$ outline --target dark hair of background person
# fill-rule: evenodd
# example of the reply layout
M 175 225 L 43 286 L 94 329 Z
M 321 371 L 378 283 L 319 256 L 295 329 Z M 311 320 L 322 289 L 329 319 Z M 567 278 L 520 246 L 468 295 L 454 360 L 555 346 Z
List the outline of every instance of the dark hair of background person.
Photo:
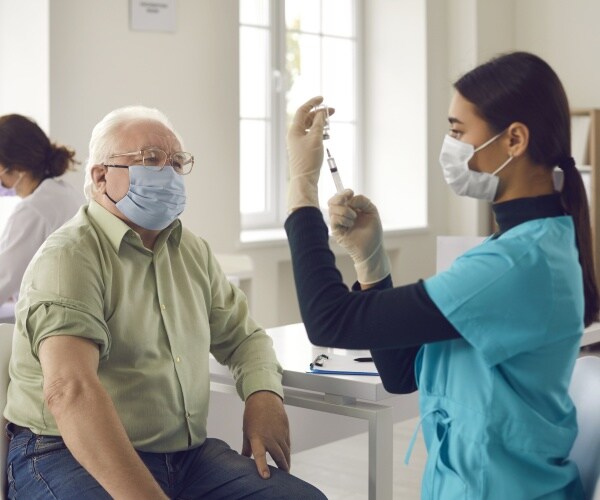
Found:
M 475 105 L 479 113 L 495 133 L 500 133 L 514 122 L 524 123 L 529 129 L 528 155 L 533 162 L 546 166 L 551 171 L 556 165 L 564 172 L 561 199 L 565 211 L 572 216 L 575 224 L 576 238 L 583 275 L 585 303 L 584 322 L 586 327 L 598 319 L 599 305 L 598 287 L 595 278 L 589 208 L 582 178 L 571 155 L 571 121 L 568 100 L 559 78 L 550 66 L 539 57 L 527 52 L 513 52 L 497 57 L 467 73 L 455 82 L 454 87 L 463 97 Z
M 51 143 L 49 139 L 44 132 L 35 122 L 24 116 L 17 114 L 9 114 L 0 117 L 0 163 L 6 168 L 29 172 L 34 178 L 42 180 L 63 175 L 66 171 L 73 168 L 75 163 L 75 152 L 67 147 Z

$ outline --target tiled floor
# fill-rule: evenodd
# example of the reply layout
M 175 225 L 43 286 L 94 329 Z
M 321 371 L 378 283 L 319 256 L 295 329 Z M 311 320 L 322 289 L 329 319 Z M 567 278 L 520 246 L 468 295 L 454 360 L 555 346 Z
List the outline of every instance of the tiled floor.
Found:
M 292 473 L 320 488 L 330 500 L 365 500 L 368 496 L 367 470 L 368 458 L 368 435 L 365 433 L 294 454 L 292 458 Z M 417 440 L 408 466 L 404 464 L 404 456 L 418 420 L 418 418 L 394 424 L 394 467 L 393 500 L 418 500 L 420 496 L 420 483 L 426 459 L 426 452 L 421 433 Z M 582 355 L 593 355 L 600 356 L 600 344 L 582 352 Z

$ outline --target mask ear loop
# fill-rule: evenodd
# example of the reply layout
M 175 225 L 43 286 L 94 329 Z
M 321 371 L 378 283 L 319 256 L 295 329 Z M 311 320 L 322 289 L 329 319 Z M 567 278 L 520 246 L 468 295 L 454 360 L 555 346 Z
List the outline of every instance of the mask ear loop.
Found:
M 475 153 L 483 149 L 487 146 L 493 142 L 506 131 L 504 130 L 491 138 L 475 149 L 474 152 Z M 495 176 L 507 166 L 512 160 L 514 157 L 510 153 L 508 159 L 497 168 L 491 175 Z
M 118 203 L 109 195 L 108 194 L 106 190 L 104 194 L 115 206 Z
M 483 149 L 487 146 L 493 142 L 505 132 L 503 131 L 498 134 L 494 136 L 490 139 L 478 147 L 474 149 L 474 153 L 475 153 Z
M 493 172 L 492 173 L 491 175 L 496 175 L 508 165 L 513 159 L 514 158 L 513 155 L 509 155 L 508 159 Z
M 116 207 L 117 202 L 108 194 L 107 189 L 106 189 L 104 193 L 104 194 Z M 114 165 L 103 165 L 107 168 L 109 167 L 124 168 L 129 168 L 128 166 Z

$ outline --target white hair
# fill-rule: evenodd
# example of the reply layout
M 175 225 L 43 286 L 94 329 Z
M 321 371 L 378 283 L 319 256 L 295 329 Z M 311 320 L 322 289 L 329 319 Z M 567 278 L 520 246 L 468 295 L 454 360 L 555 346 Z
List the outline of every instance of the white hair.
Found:
M 135 106 L 128 106 L 116 109 L 110 112 L 94 127 L 89 144 L 89 154 L 85 170 L 84 193 L 88 201 L 92 196 L 94 187 L 91 172 L 93 166 L 101 164 L 107 160 L 110 154 L 114 153 L 118 140 L 118 133 L 120 128 L 127 123 L 152 120 L 161 123 L 166 127 L 174 134 L 183 149 L 183 143 L 181 137 L 176 131 L 167 116 L 158 109 L 137 105 Z

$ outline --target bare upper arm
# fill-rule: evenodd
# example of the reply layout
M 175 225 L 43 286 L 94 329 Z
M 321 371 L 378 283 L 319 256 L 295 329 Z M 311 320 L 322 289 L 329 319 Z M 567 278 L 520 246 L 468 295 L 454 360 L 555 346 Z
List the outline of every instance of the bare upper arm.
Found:
M 39 357 L 44 378 L 44 385 L 53 380 L 92 377 L 96 378 L 99 362 L 99 347 L 95 343 L 88 339 L 74 336 L 62 335 L 48 337 L 42 341 L 39 348 Z

